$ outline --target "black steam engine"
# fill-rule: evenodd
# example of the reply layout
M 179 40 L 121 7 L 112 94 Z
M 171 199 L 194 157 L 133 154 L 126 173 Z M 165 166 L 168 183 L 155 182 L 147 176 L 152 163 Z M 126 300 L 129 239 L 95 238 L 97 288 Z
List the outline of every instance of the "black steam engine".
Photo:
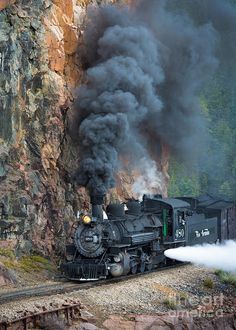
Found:
M 217 212 L 209 212 L 206 208 L 196 206 L 202 204 L 192 198 L 190 201 L 185 198 L 172 199 L 170 198 L 162 198 L 158 195 L 152 196 L 144 195 L 142 202 L 131 200 L 124 204 L 111 204 L 107 207 L 106 212 L 107 217 L 103 217 L 103 196 L 91 196 L 92 211 L 92 215 L 86 214 L 81 215 L 73 237 L 74 243 L 67 246 L 67 261 L 61 265 L 61 269 L 66 278 L 77 280 L 96 280 L 109 277 L 116 277 L 129 274 L 133 274 L 159 267 L 167 262 L 163 252 L 167 249 L 187 245 L 201 244 L 205 242 L 210 243 L 216 243 L 220 238 L 219 231 L 221 231 L 222 218 L 217 215 Z M 235 211 L 235 205 L 231 203 L 226 205 Z M 236 226 L 235 217 L 234 218 L 234 226 Z

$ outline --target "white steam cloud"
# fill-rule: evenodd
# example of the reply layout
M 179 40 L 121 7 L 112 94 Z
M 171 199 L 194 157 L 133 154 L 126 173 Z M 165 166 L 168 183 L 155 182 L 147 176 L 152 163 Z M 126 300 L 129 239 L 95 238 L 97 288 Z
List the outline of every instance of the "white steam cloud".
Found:
M 182 247 L 171 249 L 165 251 L 165 256 L 169 258 L 174 259 L 185 262 L 189 262 L 211 268 L 215 268 L 220 269 L 227 271 L 236 272 L 236 241 L 230 240 L 225 242 L 222 244 L 208 244 L 192 246 Z
M 142 170 L 139 175 L 135 182 L 132 186 L 132 190 L 139 200 L 141 200 L 144 193 L 145 194 L 151 194 L 162 193 L 163 182 L 163 176 L 161 172 L 157 169 L 155 161 L 150 160 L 148 159 L 142 158 L 140 161 L 139 166 Z

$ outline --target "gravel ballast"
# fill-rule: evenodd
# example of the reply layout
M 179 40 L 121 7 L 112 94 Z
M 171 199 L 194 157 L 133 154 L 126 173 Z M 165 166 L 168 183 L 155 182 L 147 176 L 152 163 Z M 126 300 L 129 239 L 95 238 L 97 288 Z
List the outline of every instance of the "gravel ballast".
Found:
M 85 289 L 66 294 L 55 295 L 48 297 L 34 298 L 8 303 L 0 306 L 0 320 L 6 320 L 13 319 L 26 312 L 32 313 L 36 312 L 43 308 L 51 309 L 64 303 L 80 301 L 86 310 L 92 313 L 98 318 L 105 318 L 109 315 L 114 314 L 124 315 L 131 314 L 154 314 L 163 313 L 177 308 L 178 299 L 181 299 L 181 309 L 190 309 L 199 308 L 199 306 L 210 305 L 206 303 L 211 299 L 218 298 L 218 305 L 220 294 L 223 300 L 223 306 L 221 306 L 226 313 L 236 312 L 235 301 L 236 293 L 236 289 L 231 286 L 222 284 L 212 270 L 197 266 L 189 265 L 178 268 L 158 271 L 150 274 L 146 274 L 138 277 L 129 279 L 125 281 L 93 287 L 85 290 Z M 204 285 L 204 279 L 210 278 L 213 284 L 213 288 L 209 288 Z M 167 302 L 170 300 L 174 302 L 172 305 Z

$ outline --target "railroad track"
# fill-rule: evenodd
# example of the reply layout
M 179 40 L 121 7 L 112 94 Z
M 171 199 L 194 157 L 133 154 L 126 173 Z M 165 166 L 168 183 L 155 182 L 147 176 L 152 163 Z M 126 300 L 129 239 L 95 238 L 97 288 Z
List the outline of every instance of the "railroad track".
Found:
M 189 263 L 179 263 L 173 265 L 161 267 L 153 270 L 144 272 L 145 273 L 132 274 L 115 278 L 108 279 L 90 282 L 66 282 L 58 283 L 50 285 L 39 286 L 31 288 L 27 288 L 20 290 L 13 291 L 1 294 L 0 297 L 0 305 L 8 302 L 35 297 L 49 296 L 58 294 L 62 294 L 69 293 L 74 291 L 78 291 L 91 288 L 95 286 L 99 286 L 126 281 L 126 280 L 135 278 L 157 272 L 184 266 Z
M 25 312 L 20 316 L 15 319 L 0 321 L 0 330 L 38 329 L 42 328 L 47 329 L 49 324 L 55 324 L 57 322 L 63 322 L 64 325 L 70 325 L 76 318 L 77 320 L 81 317 L 80 310 L 80 302 L 74 300 L 61 304 L 63 305 L 51 309 L 43 308 L 41 310 L 34 313 L 30 312 Z M 77 283 L 65 282 L 25 289 L 5 293 L 0 296 L 0 304 L 32 297 L 49 296 L 57 294 L 62 294 L 91 288 L 95 286 L 101 286 L 125 281 L 153 273 L 184 266 L 188 263 L 179 263 L 174 265 L 162 267 L 148 272 L 125 276 L 117 278 L 102 280 L 95 282 Z

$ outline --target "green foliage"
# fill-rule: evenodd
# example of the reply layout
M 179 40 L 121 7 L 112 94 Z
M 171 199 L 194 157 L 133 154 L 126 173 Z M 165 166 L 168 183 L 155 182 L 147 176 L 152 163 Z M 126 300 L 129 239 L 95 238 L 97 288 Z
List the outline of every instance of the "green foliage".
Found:
M 4 259 L 2 260 L 1 258 L 1 262 L 6 268 L 11 269 L 17 269 L 17 265 L 16 261 L 9 259 Z
M 189 192 L 197 195 L 199 191 L 202 193 L 209 193 L 213 195 L 236 199 L 236 151 L 235 147 L 236 139 L 236 65 L 234 53 L 235 38 L 235 34 L 228 25 L 219 31 L 219 37 L 220 47 L 217 48 L 216 54 L 219 60 L 219 66 L 215 73 L 200 92 L 199 99 L 201 110 L 204 117 L 208 134 L 202 154 L 199 158 L 199 163 L 189 176 L 186 175 L 186 165 L 178 164 L 178 166 L 173 162 L 170 163 L 170 174 L 171 178 L 169 190 L 169 195 L 182 195 Z M 180 1 L 168 1 L 168 5 L 171 10 L 178 12 L 184 11 L 188 13 L 196 25 L 209 22 L 205 4 L 200 6 L 198 1 L 178 0 Z M 236 5 L 236 0 L 230 0 L 226 2 Z
M 221 279 L 223 283 L 233 285 L 235 288 L 236 286 L 236 275 L 230 273 L 226 273 Z
M 179 292 L 178 294 L 178 298 L 181 300 L 187 300 L 188 298 L 188 294 L 185 292 Z
M 26 256 L 22 257 L 19 261 L 19 268 L 27 272 L 43 270 L 45 269 L 50 271 L 54 269 L 53 265 L 50 262 L 50 261 L 40 256 L 34 255 L 32 256 Z
M 227 181 L 224 181 L 220 187 L 219 188 L 219 193 L 224 196 L 232 196 L 233 194 L 233 188 L 231 182 Z
M 205 118 L 208 132 L 208 138 L 205 145 L 207 151 L 202 151 L 201 156 L 194 169 L 190 172 L 186 165 L 179 163 L 175 160 L 170 160 L 170 183 L 168 192 L 170 196 L 187 195 L 198 195 L 202 193 L 210 193 L 213 195 L 236 199 L 236 152 L 235 148 L 236 136 L 236 65 L 229 69 L 228 65 L 224 63 L 220 68 L 211 81 L 202 93 L 200 100 L 202 114 Z
M 0 248 L 0 256 L 8 257 L 9 259 L 14 260 L 15 256 L 12 250 L 10 249 L 8 249 Z
M 178 306 L 176 303 L 176 301 L 172 299 L 168 298 L 166 299 L 165 300 L 164 298 L 163 303 L 165 306 L 166 307 L 169 309 L 176 310 Z
M 4 265 L 6 267 L 10 269 L 21 270 L 22 271 L 28 272 L 46 270 L 51 271 L 55 271 L 56 267 L 47 259 L 39 255 L 25 256 L 22 257 L 17 261 L 13 252 L 11 249 L 6 249 L 0 248 L 0 253 L 1 261 Z
M 226 272 L 222 270 L 216 270 L 215 273 L 219 278 L 221 282 L 224 282 L 222 283 L 233 285 L 235 288 L 236 286 L 236 275 L 228 272 Z
M 216 274 L 214 275 L 220 276 L 225 273 L 224 271 L 220 269 L 216 269 L 214 273 Z
M 170 171 L 169 169 L 170 180 L 168 189 L 168 193 L 170 197 L 185 196 L 195 196 L 200 194 L 200 187 L 199 178 L 196 172 L 192 171 L 191 173 L 184 165 L 179 164 L 176 160 L 172 159 L 170 161 Z
M 213 281 L 210 277 L 206 277 L 203 282 L 203 284 L 206 288 L 213 289 L 214 285 Z

